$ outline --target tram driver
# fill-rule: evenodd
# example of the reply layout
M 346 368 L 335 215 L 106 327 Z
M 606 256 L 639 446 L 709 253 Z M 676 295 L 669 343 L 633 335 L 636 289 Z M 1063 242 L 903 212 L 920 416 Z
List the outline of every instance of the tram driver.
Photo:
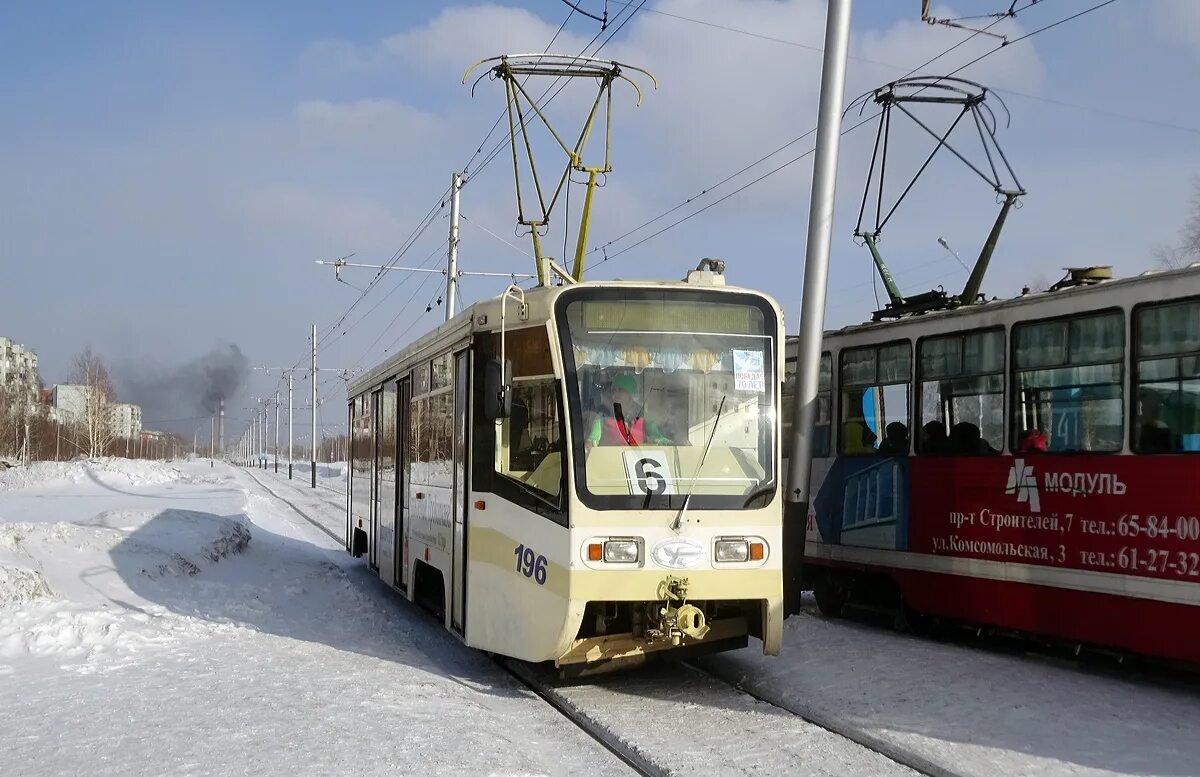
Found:
M 637 398 L 640 393 L 636 374 L 624 373 L 612 378 L 609 389 L 609 401 L 602 403 L 600 411 L 594 415 L 588 432 L 585 437 L 585 447 L 589 449 L 596 445 L 627 445 L 633 447 L 649 442 L 653 444 L 662 444 L 671 442 L 656 423 L 644 417 L 644 407 Z

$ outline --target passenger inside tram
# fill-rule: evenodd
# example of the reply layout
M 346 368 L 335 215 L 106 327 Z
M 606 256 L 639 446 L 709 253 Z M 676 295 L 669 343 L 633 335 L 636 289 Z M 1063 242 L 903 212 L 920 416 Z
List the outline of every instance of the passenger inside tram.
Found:
M 890 422 L 886 427 L 884 439 L 878 447 L 878 452 L 882 455 L 894 456 L 907 455 L 909 448 L 909 437 L 907 425 L 902 422 Z
M 995 455 L 998 451 L 982 438 L 981 432 L 978 426 L 969 422 L 958 422 L 951 429 L 949 442 L 951 453 L 958 455 Z
M 948 441 L 945 426 L 941 421 L 934 420 L 926 423 L 922 428 L 920 442 L 920 452 L 925 455 L 944 455 L 949 452 Z
M 1141 452 L 1148 453 L 1158 453 L 1178 450 L 1180 446 L 1176 445 L 1173 434 L 1167 423 L 1161 417 L 1161 401 L 1156 392 L 1144 390 L 1141 393 L 1141 401 L 1140 424 L 1138 428 L 1138 447 Z
M 1016 452 L 1025 454 L 1038 453 L 1042 453 L 1046 452 L 1049 446 L 1049 437 L 1047 433 L 1038 428 L 1034 428 L 1023 431 Z

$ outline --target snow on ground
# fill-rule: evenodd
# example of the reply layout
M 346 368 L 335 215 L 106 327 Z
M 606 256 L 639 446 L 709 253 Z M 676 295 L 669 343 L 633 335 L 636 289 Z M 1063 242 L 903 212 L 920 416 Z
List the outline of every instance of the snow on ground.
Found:
M 234 468 L 197 461 L 174 466 L 110 460 L 38 467 L 3 477 L 6 488 L 0 497 L 0 772 L 5 775 L 314 774 L 522 774 L 623 773 L 613 757 L 483 657 L 461 645 L 424 614 L 396 598 L 339 551 L 337 544 Z
M 618 773 L 615 759 L 478 653 L 463 647 L 430 618 L 401 600 L 341 550 L 345 503 L 337 470 L 311 490 L 306 474 L 240 469 L 199 460 L 178 464 L 102 460 L 47 464 L 0 474 L 0 775 L 99 774 L 527 774 Z M 788 709 L 856 731 L 936 767 L 966 775 L 1200 774 L 1200 694 L 1126 678 L 1101 677 L 1064 666 L 919 639 L 805 614 L 786 623 L 784 656 L 765 659 L 757 646 L 704 660 L 704 666 Z M 673 773 L 892 774 L 906 770 L 767 704 L 754 701 L 687 667 L 669 666 L 556 687 L 559 697 Z
M 786 621 L 783 656 L 765 658 L 757 641 L 743 650 L 703 660 L 703 666 L 785 708 L 819 721 L 865 733 L 864 739 L 909 756 L 909 761 L 965 775 L 1200 775 L 1200 737 L 1196 736 L 1200 696 L 1195 690 L 1171 690 L 1149 681 L 1105 677 L 1043 660 L 996 654 L 966 646 L 934 642 L 850 622 L 805 614 Z M 596 678 L 583 685 L 559 687 L 559 696 L 626 741 L 636 741 L 646 753 L 687 746 L 688 758 L 710 763 L 741 764 L 741 756 L 727 754 L 722 743 L 702 741 L 706 731 L 737 731 L 747 761 L 785 772 L 807 759 L 816 760 L 815 773 L 828 763 L 831 774 L 882 773 L 889 767 L 817 735 L 779 711 L 765 710 L 746 698 L 734 702 L 682 668 L 653 668 L 623 676 Z M 255 474 L 341 538 L 344 497 L 261 471 Z M 778 742 L 779 730 L 788 730 L 788 742 Z
M 145 485 L 160 484 L 178 480 L 183 476 L 179 468 L 172 464 L 156 461 L 100 458 L 102 459 L 83 459 L 67 462 L 35 462 L 29 465 L 0 471 L 0 493 L 46 483 L 64 481 L 74 483 L 90 481 L 118 485 Z
M 802 614 L 785 622 L 784 654 L 772 660 L 751 649 L 705 659 L 704 666 L 773 702 L 827 722 L 861 731 L 875 740 L 961 775 L 1200 775 L 1200 695 L 1193 689 L 1172 689 L 1138 678 L 1102 676 L 1046 660 L 993 653 L 963 645 L 945 644 L 813 614 Z

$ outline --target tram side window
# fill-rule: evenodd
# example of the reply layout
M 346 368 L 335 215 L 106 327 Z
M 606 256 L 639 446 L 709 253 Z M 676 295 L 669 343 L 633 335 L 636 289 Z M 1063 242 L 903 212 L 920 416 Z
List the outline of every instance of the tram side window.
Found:
M 924 455 L 994 455 L 1003 448 L 1004 428 L 1004 357 L 1005 337 L 1002 329 L 988 331 L 962 333 L 926 338 L 919 343 L 920 427 L 917 437 L 917 451 Z
M 1135 353 L 1136 404 L 1133 428 L 1133 449 L 1139 453 L 1200 452 L 1200 299 L 1145 307 L 1137 311 L 1135 321 Z
M 558 381 L 554 377 L 547 331 L 540 326 L 506 332 L 505 352 L 512 368 L 512 406 L 509 416 L 497 422 L 486 421 L 478 406 L 475 415 L 476 484 L 490 483 L 490 490 L 511 500 L 547 515 L 556 516 L 561 512 L 563 465 L 563 439 Z M 499 336 L 493 335 L 479 337 L 476 342 L 479 360 L 475 372 L 478 380 L 483 376 L 482 364 L 488 359 L 499 356 Z M 488 457 L 486 465 L 480 457 Z
M 814 425 L 812 457 L 823 458 L 830 456 L 831 422 L 831 386 L 832 358 L 830 353 L 826 352 L 821 355 L 818 380 L 817 413 Z M 781 408 L 784 422 L 781 426 L 783 436 L 782 443 L 784 459 L 790 457 L 792 441 L 793 405 L 797 382 L 796 371 L 796 357 L 789 357 L 785 363 L 785 378 L 781 396 Z
M 838 448 L 841 454 L 858 455 L 877 453 L 885 455 L 905 455 L 909 449 L 909 397 L 911 377 L 911 343 L 904 342 L 842 350 L 840 379 L 841 397 L 841 422 Z
M 414 454 L 410 465 L 411 484 L 449 488 L 453 486 L 452 463 L 453 421 L 453 393 L 449 383 L 437 376 L 446 374 L 439 365 L 450 364 L 450 354 L 433 359 L 432 381 L 428 363 L 424 363 L 414 370 L 414 395 L 410 403 L 409 431 L 410 449 Z M 421 396 L 416 395 L 416 388 L 424 388 L 428 392 Z
M 1123 313 L 1116 311 L 1070 318 L 1024 324 L 1014 328 L 1014 356 L 1015 378 L 1013 451 L 1021 453 L 1039 452 L 1115 452 L 1121 450 L 1123 413 L 1122 368 L 1124 353 L 1124 330 Z
M 364 519 L 370 516 L 370 497 L 373 457 L 372 419 L 368 404 L 370 397 L 362 394 L 352 402 L 353 420 L 351 443 L 351 501 L 354 515 Z

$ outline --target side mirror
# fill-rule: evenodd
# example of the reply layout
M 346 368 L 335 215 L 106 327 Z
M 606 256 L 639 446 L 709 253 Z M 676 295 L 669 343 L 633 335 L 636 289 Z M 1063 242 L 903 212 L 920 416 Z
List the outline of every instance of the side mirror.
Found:
M 483 411 L 488 420 L 493 421 L 509 416 L 511 409 L 511 361 L 506 360 L 502 363 L 500 359 L 494 358 L 486 362 L 485 367 L 484 381 Z

